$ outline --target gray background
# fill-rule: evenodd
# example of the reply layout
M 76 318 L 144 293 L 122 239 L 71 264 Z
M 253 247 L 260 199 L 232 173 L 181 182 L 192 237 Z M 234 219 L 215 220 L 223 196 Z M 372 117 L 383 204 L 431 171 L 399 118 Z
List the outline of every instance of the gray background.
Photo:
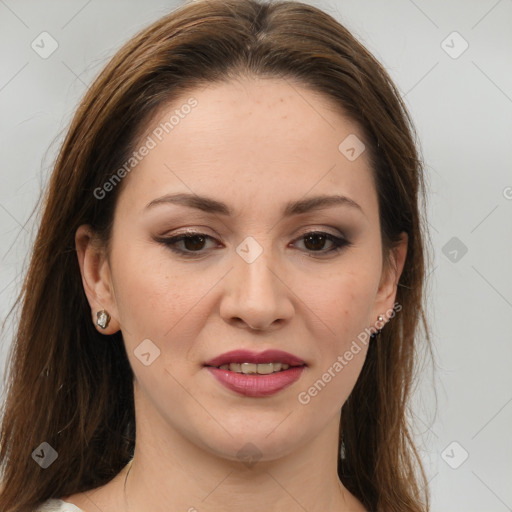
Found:
M 310 1 L 339 19 L 382 61 L 404 95 L 420 136 L 430 189 L 428 208 L 434 254 L 429 270 L 429 309 L 437 366 L 426 368 L 416 394 L 412 413 L 417 426 L 417 438 L 431 484 L 434 511 L 512 511 L 512 371 L 512 339 L 510 323 L 512 306 L 512 67 L 512 0 L 416 1 Z M 0 129 L 1 151 L 0 180 L 0 320 L 4 320 L 18 292 L 30 245 L 34 238 L 37 217 L 29 217 L 49 174 L 55 153 L 80 97 L 111 55 L 134 33 L 181 2 L 154 0 L 142 2 L 109 0 L 27 1 L 0 0 Z M 51 39 L 39 35 L 46 30 L 59 45 L 55 52 L 44 59 L 30 46 L 38 44 L 40 52 L 51 50 Z M 2 334 L 1 363 L 9 348 L 12 323 L 8 322 Z

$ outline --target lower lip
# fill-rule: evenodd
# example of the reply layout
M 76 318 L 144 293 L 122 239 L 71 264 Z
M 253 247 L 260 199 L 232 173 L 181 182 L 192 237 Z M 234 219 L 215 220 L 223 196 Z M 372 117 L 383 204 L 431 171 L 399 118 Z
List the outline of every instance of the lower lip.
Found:
M 245 396 L 254 397 L 264 397 L 272 395 L 291 385 L 299 379 L 306 366 L 299 366 L 297 367 L 292 367 L 286 370 L 267 375 L 253 374 L 244 374 L 214 367 L 206 367 L 215 378 L 222 384 L 229 389 Z

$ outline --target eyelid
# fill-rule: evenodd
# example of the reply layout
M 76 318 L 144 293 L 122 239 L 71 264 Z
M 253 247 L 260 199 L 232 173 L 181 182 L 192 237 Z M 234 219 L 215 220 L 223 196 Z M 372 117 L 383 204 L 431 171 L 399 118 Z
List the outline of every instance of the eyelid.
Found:
M 342 238 L 348 241 L 348 236 L 340 229 L 336 228 L 332 226 L 309 226 L 300 230 L 298 235 L 295 236 L 299 237 L 311 233 L 323 233 L 328 234 L 335 237 Z M 328 230 L 333 230 L 337 232 L 335 233 L 331 232 Z
M 318 259 L 326 259 L 330 256 L 338 256 L 344 249 L 353 245 L 351 241 L 343 234 L 335 235 L 327 231 L 323 228 L 317 229 L 309 227 L 304 229 L 288 244 L 293 246 L 307 235 L 311 235 L 324 236 L 333 246 L 326 250 L 311 251 L 307 250 L 298 250 L 305 256 L 312 257 Z M 199 259 L 207 255 L 213 248 L 209 250 L 200 249 L 199 251 L 191 251 L 177 248 L 177 245 L 184 240 L 195 236 L 219 242 L 216 238 L 199 230 L 189 228 L 185 231 L 167 236 L 154 237 L 155 241 L 164 245 L 173 252 L 184 258 L 191 259 Z
M 303 228 L 294 236 L 293 241 L 295 241 L 302 236 L 313 233 L 319 233 L 328 234 L 334 237 L 341 238 L 348 242 L 350 238 L 341 230 L 332 226 L 308 226 Z M 185 228 L 184 231 L 178 231 L 168 235 L 167 234 L 155 237 L 156 239 L 163 240 L 170 240 L 185 235 L 196 236 L 203 236 L 218 240 L 221 236 L 216 233 L 213 235 L 206 232 L 209 228 L 199 226 L 196 228 Z M 336 233 L 329 232 L 325 229 L 331 229 L 337 231 Z

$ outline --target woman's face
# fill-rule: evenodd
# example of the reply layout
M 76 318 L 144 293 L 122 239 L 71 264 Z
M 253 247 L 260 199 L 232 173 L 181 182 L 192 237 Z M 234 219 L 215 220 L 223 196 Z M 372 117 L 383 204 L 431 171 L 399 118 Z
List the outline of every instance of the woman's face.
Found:
M 112 317 L 111 329 L 121 329 L 134 375 L 138 431 L 146 423 L 160 435 L 163 431 L 227 459 L 237 460 L 245 450 L 254 450 L 263 461 L 287 455 L 327 431 L 336 432 L 341 408 L 358 378 L 367 350 L 365 329 L 376 325 L 378 315 L 388 316 L 393 306 L 398 274 L 384 271 L 377 196 L 360 129 L 322 96 L 283 79 L 245 79 L 195 89 L 159 112 L 138 144 L 140 161 L 127 175 L 116 207 L 110 256 L 104 260 L 96 292 Z M 405 255 L 405 245 L 396 254 L 400 271 Z M 294 358 L 279 353 L 257 356 L 268 350 L 285 352 Z M 221 356 L 229 352 L 242 350 L 250 353 Z M 290 364 L 288 371 L 278 366 L 265 363 Z M 235 365 L 216 369 L 222 363 Z

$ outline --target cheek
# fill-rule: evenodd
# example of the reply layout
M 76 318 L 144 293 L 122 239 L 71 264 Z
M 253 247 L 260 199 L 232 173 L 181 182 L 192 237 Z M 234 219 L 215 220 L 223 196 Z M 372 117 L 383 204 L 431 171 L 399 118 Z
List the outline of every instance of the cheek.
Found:
M 311 368 L 311 376 L 298 399 L 304 405 L 314 403 L 319 407 L 335 414 L 347 399 L 358 378 L 367 354 L 369 334 L 364 330 L 372 325 L 372 316 L 374 302 L 380 276 L 377 265 L 371 264 L 362 257 L 346 263 L 338 272 L 332 273 L 318 292 L 310 300 L 310 304 L 329 328 L 324 338 L 317 343 L 318 363 L 315 368 Z
M 197 281 L 183 273 L 172 273 L 168 258 L 158 248 L 138 247 L 136 243 L 128 246 L 120 244 L 112 249 L 112 266 L 117 306 L 125 342 L 132 344 L 146 338 L 160 340 L 180 322 L 194 306 L 205 284 Z
M 375 292 L 375 276 L 356 272 L 348 272 L 330 280 L 321 299 L 321 304 L 315 306 L 330 330 L 317 342 L 317 364 L 311 368 L 310 376 L 297 397 L 299 403 L 306 407 L 305 413 L 312 416 L 312 421 L 316 421 L 315 414 L 320 410 L 330 417 L 338 414 L 356 384 L 365 360 L 368 348 L 369 335 L 363 330 L 371 325 L 370 320 Z
M 372 314 L 380 276 L 375 264 L 369 265 L 362 259 L 353 265 L 340 267 L 339 271 L 330 275 L 324 282 L 325 283 L 310 300 L 327 324 L 336 335 L 338 340 L 348 341 L 354 337 L 366 327 L 372 326 Z
M 358 379 L 367 354 L 369 337 L 364 331 L 364 315 L 356 308 L 337 311 L 336 337 L 332 336 L 317 344 L 318 350 L 317 363 L 310 368 L 311 371 L 297 397 L 298 402 L 306 407 L 306 413 L 316 422 L 322 422 L 327 420 L 314 417 L 320 410 L 329 417 L 337 415 L 353 389 Z

